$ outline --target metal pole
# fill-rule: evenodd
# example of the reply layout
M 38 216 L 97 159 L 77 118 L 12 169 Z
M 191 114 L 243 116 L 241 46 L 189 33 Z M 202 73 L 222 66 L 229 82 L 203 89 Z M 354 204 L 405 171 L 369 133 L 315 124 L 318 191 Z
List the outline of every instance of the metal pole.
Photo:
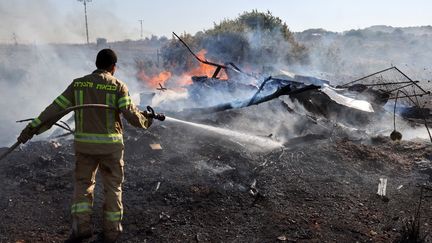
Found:
M 395 69 L 396 70 L 401 74 L 407 79 L 410 81 L 423 92 L 426 94 L 429 92 L 426 91 L 409 77 L 404 73 L 396 67 L 394 67 Z
M 140 23 L 141 29 L 140 34 L 140 38 L 142 41 L 143 37 L 143 20 L 138 20 Z
M 159 61 L 160 53 L 158 48 L 157 51 L 157 66 L 159 67 L 160 66 Z
M 18 45 L 17 37 L 16 33 L 13 33 L 13 37 L 14 45 Z
M 83 1 L 84 5 L 85 15 L 85 20 L 86 34 L 87 44 L 89 44 L 89 39 L 88 26 L 87 17 L 86 4 L 87 0 L 85 0 Z
M 384 69 L 382 70 L 371 74 L 355 80 L 345 84 L 341 85 L 341 87 L 345 87 L 351 84 L 367 78 L 378 74 L 381 73 L 382 73 L 395 68 L 393 65 L 392 67 L 390 67 L 386 69 Z

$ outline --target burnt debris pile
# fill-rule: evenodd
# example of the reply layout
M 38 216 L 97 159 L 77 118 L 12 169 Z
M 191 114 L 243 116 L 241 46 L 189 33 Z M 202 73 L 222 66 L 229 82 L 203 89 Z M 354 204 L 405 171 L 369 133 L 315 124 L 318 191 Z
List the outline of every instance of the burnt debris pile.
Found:
M 206 114 L 215 114 L 219 112 L 236 110 L 269 102 L 274 104 L 260 107 L 269 107 L 278 113 L 266 114 L 262 109 L 260 113 L 264 116 L 276 116 L 284 112 L 297 119 L 313 121 L 314 123 L 331 130 L 335 127 L 341 127 L 371 135 L 391 135 L 392 140 L 401 140 L 403 135 L 399 130 L 419 130 L 420 125 L 424 127 L 422 138 L 432 139 L 429 128 L 432 119 L 431 106 L 431 92 L 424 84 L 411 78 L 395 66 L 362 77 L 350 82 L 343 83 L 338 80 L 327 80 L 315 77 L 296 74 L 276 68 L 268 67 L 260 72 L 247 71 L 232 62 L 220 63 L 209 61 L 204 57 L 195 54 L 187 44 L 174 33 L 176 37 L 199 63 L 204 66 L 206 71 L 210 75 L 192 76 L 189 83 L 181 86 L 166 88 L 159 83 L 157 91 L 151 99 L 144 99 L 144 102 L 151 102 L 173 116 L 189 119 Z M 172 95 L 182 93 L 187 95 Z M 274 106 L 278 102 L 282 104 Z

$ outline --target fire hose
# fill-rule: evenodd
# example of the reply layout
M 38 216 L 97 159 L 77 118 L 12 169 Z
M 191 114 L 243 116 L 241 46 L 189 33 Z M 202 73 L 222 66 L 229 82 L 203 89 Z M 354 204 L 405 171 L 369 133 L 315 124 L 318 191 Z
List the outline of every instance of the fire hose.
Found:
M 70 107 L 56 114 L 43 121 L 38 125 L 34 127 L 31 131 L 32 134 L 35 134 L 42 127 L 49 124 L 53 124 L 67 114 L 72 111 L 78 110 L 81 109 L 96 108 L 105 109 L 117 110 L 118 108 L 106 105 L 100 104 L 85 104 L 83 105 L 79 105 Z M 165 115 L 159 113 L 155 113 L 154 109 L 152 107 L 148 106 L 147 107 L 147 111 L 142 111 L 141 114 L 146 117 L 156 119 L 161 121 L 165 120 Z M 0 156 L 0 161 L 17 148 L 21 143 L 20 141 L 16 141 L 11 147 L 7 149 L 7 151 Z M 22 120 L 20 121 L 25 121 L 30 119 L 25 119 L 27 120 Z

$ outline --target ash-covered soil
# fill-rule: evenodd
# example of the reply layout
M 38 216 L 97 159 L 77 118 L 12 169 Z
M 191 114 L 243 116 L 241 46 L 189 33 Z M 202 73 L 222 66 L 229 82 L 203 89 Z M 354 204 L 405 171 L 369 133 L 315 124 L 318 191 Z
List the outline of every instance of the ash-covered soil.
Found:
M 309 136 L 286 143 L 285 147 L 269 151 L 252 151 L 245 145 L 233 139 L 175 123 L 156 123 L 149 130 L 143 131 L 127 128 L 126 135 L 124 201 L 125 208 L 124 229 L 120 242 L 341 242 L 387 242 L 400 241 L 407 232 L 405 228 L 415 214 L 420 199 L 421 185 L 430 185 L 432 181 L 432 146 L 427 140 L 394 142 L 385 137 L 356 140 L 335 137 Z M 29 143 L 0 162 L 0 242 L 61 242 L 69 236 L 70 216 L 69 212 L 73 187 L 72 181 L 74 161 L 72 140 L 60 140 L 56 142 L 41 141 Z M 432 191 L 424 189 L 420 217 L 420 236 L 427 242 L 432 242 L 432 236 L 427 236 L 432 230 Z M 102 191 L 99 184 L 96 194 L 94 221 L 96 233 L 101 232 L 102 200 Z M 388 178 L 387 197 L 377 196 L 379 178 Z M 162 150 L 152 150 L 149 144 L 161 144 Z M 98 238 L 94 236 L 89 242 L 97 242 Z

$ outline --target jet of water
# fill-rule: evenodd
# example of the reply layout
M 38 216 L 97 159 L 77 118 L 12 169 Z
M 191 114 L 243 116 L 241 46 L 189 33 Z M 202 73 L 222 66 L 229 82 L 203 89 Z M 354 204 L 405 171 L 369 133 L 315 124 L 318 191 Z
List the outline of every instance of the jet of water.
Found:
M 186 121 L 170 117 L 166 117 L 166 121 L 181 123 L 187 125 L 202 129 L 235 139 L 239 142 L 242 142 L 248 144 L 254 145 L 260 148 L 260 149 L 269 150 L 275 149 L 283 147 L 282 143 L 273 140 L 269 138 L 248 134 L 223 128 L 215 127 L 213 126 L 196 123 Z

